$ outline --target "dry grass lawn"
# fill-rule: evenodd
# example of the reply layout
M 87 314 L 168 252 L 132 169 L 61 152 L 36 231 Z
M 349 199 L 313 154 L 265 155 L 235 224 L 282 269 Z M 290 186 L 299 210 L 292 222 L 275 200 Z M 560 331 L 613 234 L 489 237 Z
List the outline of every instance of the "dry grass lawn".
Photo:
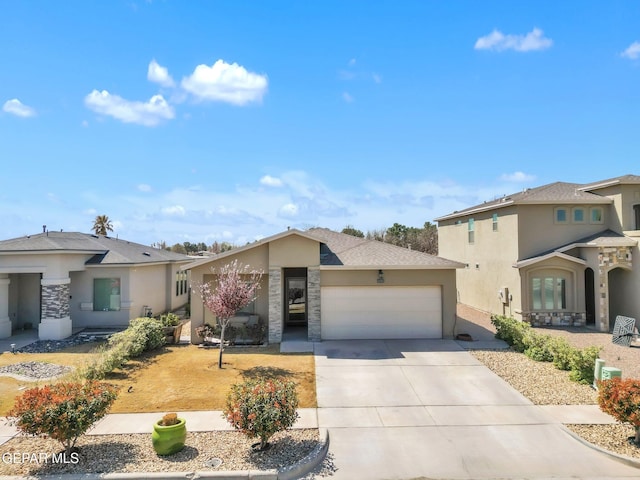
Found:
M 170 345 L 132 360 L 121 370 L 114 372 L 105 380 L 121 387 L 120 393 L 110 412 L 115 413 L 182 411 L 197 410 L 222 410 L 225 405 L 225 398 L 232 384 L 247 378 L 261 376 L 287 378 L 298 383 L 297 389 L 301 408 L 316 407 L 315 373 L 314 358 L 312 354 L 280 354 L 278 345 L 263 347 L 230 347 L 225 350 L 223 358 L 223 370 L 217 367 L 219 350 L 215 348 L 206 349 L 191 345 Z M 0 365 L 31 361 L 49 362 L 64 365 L 80 366 L 91 358 L 92 354 L 87 344 L 54 353 L 34 354 L 0 354 Z M 0 376 L 0 415 L 5 415 L 12 407 L 21 390 L 34 386 L 39 383 L 16 380 L 10 377 Z

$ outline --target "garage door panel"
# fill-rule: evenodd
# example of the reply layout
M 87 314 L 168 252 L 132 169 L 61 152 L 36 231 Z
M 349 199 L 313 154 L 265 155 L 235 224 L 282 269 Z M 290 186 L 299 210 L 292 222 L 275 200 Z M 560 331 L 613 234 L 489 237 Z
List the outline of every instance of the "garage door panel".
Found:
M 373 287 L 323 287 L 321 293 L 322 339 L 328 339 L 416 338 L 442 338 L 441 290 L 439 286 L 401 287 L 377 286 Z

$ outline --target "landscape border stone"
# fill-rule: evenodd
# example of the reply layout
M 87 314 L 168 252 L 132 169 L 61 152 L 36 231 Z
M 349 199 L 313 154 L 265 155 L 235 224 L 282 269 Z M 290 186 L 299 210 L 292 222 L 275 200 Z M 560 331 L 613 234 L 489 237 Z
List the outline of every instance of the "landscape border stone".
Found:
M 612 452 L 588 441 L 583 438 L 564 425 L 561 425 L 562 428 L 566 433 L 574 438 L 584 445 L 589 447 L 602 453 L 608 456 L 613 459 L 625 464 L 636 468 L 640 468 L 640 460 L 639 460 Z

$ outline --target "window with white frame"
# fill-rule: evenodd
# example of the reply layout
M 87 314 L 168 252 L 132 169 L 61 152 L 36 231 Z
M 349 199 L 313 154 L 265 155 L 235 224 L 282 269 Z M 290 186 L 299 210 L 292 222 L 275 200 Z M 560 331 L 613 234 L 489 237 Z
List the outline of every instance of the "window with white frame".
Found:
M 531 280 L 531 306 L 533 311 L 550 310 L 565 310 L 567 307 L 566 279 L 562 277 L 550 276 L 534 277 Z
M 580 207 L 574 207 L 572 210 L 572 219 L 573 223 L 584 223 L 585 221 L 585 212 L 584 208 Z
M 590 210 L 590 223 L 595 224 L 601 224 L 604 222 L 603 213 L 603 208 L 601 207 L 592 207 Z
M 468 243 L 473 244 L 475 240 L 475 223 L 473 218 L 468 219 Z
M 93 311 L 119 311 L 121 306 L 120 278 L 94 278 L 93 293 Z
M 566 208 L 562 207 L 556 207 L 554 210 L 554 222 L 560 224 L 566 224 L 568 220 L 568 213 Z

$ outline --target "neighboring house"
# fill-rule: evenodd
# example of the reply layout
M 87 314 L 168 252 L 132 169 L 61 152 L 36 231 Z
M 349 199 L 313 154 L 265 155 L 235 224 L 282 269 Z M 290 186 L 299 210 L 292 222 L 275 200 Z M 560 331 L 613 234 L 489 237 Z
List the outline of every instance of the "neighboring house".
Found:
M 487 312 L 510 315 L 537 325 L 589 325 L 600 331 L 612 331 L 617 314 L 640 319 L 640 258 L 638 247 L 640 236 L 640 176 L 626 175 L 590 184 L 555 183 L 529 189 L 438 218 L 439 254 L 466 264 L 466 268 L 458 271 L 459 302 Z
M 289 327 L 300 326 L 306 329 L 307 338 L 312 341 L 328 339 L 421 338 L 451 338 L 454 333 L 456 309 L 456 268 L 463 268 L 462 264 L 434 256 L 376 241 L 367 240 L 321 228 L 313 228 L 306 231 L 292 229 L 213 257 L 197 261 L 187 267 L 194 287 L 212 279 L 214 270 L 236 260 L 264 273 L 257 299 L 242 313 L 255 314 L 268 325 L 268 342 L 281 343 L 283 334 Z M 191 299 L 191 314 L 192 342 L 199 342 L 194 330 L 205 322 L 213 325 L 216 319 L 204 306 L 195 287 Z
M 39 339 L 61 339 L 70 336 L 75 328 L 125 327 L 131 319 L 142 316 L 150 311 L 158 313 L 172 310 L 188 303 L 189 290 L 187 274 L 179 268 L 193 260 L 186 256 L 107 236 L 67 232 L 45 232 L 40 234 L 0 241 L 0 338 L 5 338 L 29 324 L 38 329 Z

